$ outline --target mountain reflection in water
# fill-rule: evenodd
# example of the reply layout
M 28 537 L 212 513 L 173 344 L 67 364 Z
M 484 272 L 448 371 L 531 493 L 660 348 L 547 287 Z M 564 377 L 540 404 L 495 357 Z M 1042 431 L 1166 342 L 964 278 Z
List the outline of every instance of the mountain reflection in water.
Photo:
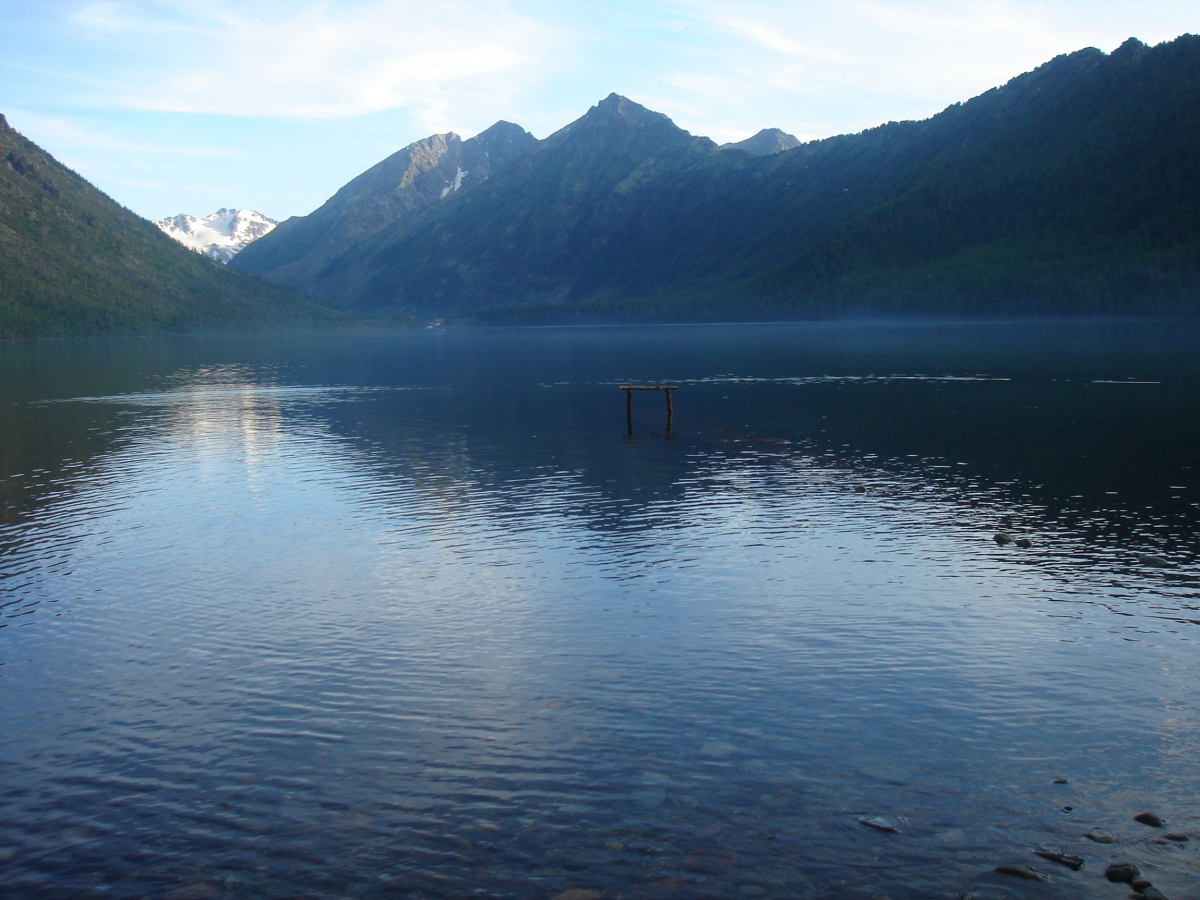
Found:
M 0 346 L 0 701 L 0 897 L 556 897 L 834 897 L 1027 896 L 1028 883 L 993 871 L 1010 863 L 1048 871 L 1044 897 L 1124 896 L 1102 876 L 1110 859 L 1131 859 L 1168 897 L 1186 897 L 1200 874 L 1194 845 L 1162 840 L 1165 830 L 1200 834 L 1196 535 L 1200 329 L 1185 324 L 877 325 L 471 331 L 46 342 Z M 623 381 L 679 383 L 671 435 L 659 402 L 636 402 L 634 437 L 625 437 Z M 1078 872 L 1033 855 L 1037 844 L 1060 845 L 1088 860 Z M 994 543 L 997 530 L 1032 540 L 1028 551 Z M 1133 822 L 1146 809 L 1166 818 L 1166 830 Z M 1083 838 L 1096 825 L 1118 835 L 1108 846 Z M 897 822 L 895 833 L 858 820 Z

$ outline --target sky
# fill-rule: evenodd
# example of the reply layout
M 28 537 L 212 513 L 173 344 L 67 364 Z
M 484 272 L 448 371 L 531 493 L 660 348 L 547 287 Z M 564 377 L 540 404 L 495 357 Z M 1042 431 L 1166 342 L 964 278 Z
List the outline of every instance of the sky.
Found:
M 574 120 L 613 91 L 671 117 L 679 126 L 722 142 L 744 139 L 764 127 L 780 127 L 804 140 L 854 132 L 888 121 L 925 118 L 1065 53 L 1092 46 L 1110 52 L 1131 36 L 1152 44 L 1200 31 L 1198 0 L 658 0 L 339 0 L 0 0 L 0 109 L 10 124 L 133 211 L 154 219 L 185 212 L 201 216 L 222 207 L 249 207 L 277 219 L 309 213 L 355 175 L 416 139 L 450 130 L 468 138 L 502 118 L 544 137 Z

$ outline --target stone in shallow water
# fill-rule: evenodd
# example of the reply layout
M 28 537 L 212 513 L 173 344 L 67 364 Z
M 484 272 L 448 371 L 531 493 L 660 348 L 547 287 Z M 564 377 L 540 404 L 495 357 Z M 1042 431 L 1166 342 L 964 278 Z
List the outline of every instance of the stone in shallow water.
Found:
M 164 900 L 210 900 L 219 896 L 219 892 L 213 885 L 198 883 L 177 888 L 167 892 L 164 896 Z
M 636 803 L 647 808 L 655 808 L 659 806 L 664 802 L 667 793 L 664 788 L 656 786 L 636 789 L 632 791 L 632 796 Z
M 1068 779 L 1064 778 L 1057 778 L 1053 780 L 1053 784 L 1067 784 L 1069 783 Z
M 1126 862 L 1122 861 L 1109 864 L 1105 871 L 1105 876 L 1109 881 L 1117 883 L 1131 883 L 1139 878 L 1140 872 L 1137 866 L 1130 862 Z
M 1140 896 L 1143 900 L 1169 900 L 1163 893 L 1153 886 L 1148 886 L 1139 892 Z
M 1069 867 L 1074 870 L 1079 870 L 1085 863 L 1085 859 L 1075 854 L 1071 853 L 1060 847 L 1054 847 L 1040 846 L 1035 851 L 1036 855 Z
M 1105 829 L 1099 827 L 1095 827 L 1088 832 L 1086 836 L 1097 843 L 1106 844 L 1114 843 L 1116 840 L 1116 835 Z
M 1029 538 L 1022 537 L 1015 540 L 1016 546 L 1022 549 L 1031 549 L 1032 543 Z
M 1157 815 L 1151 812 L 1143 812 L 1134 817 L 1137 822 L 1153 827 L 1162 827 L 1165 823 L 1163 819 Z
M 1004 546 L 1013 542 L 1013 538 L 1007 533 L 1002 532 L 994 535 L 993 540 L 1000 546 Z
M 720 849 L 698 849 L 690 852 L 687 857 L 684 865 L 685 871 L 709 874 L 720 874 L 728 871 L 737 865 L 737 854 L 732 851 Z
M 902 827 L 907 824 L 907 820 L 902 817 L 882 815 L 884 816 L 861 816 L 857 817 L 857 821 L 862 824 L 878 830 L 895 833 L 900 831 Z
M 672 877 L 655 881 L 648 885 L 648 891 L 652 896 L 662 898 L 670 898 L 681 897 L 692 892 L 696 883 L 693 879 L 678 877 Z
M 1138 561 L 1143 565 L 1152 568 L 1166 568 L 1171 564 L 1163 557 L 1151 554 L 1138 555 Z
M 603 894 L 598 891 L 587 889 L 580 889 L 576 888 L 565 891 L 555 896 L 552 900 L 603 900 Z
M 1165 835 L 1165 838 L 1170 841 L 1179 842 L 1187 842 L 1190 837 L 1186 834 L 1178 832 L 1170 832 Z
M 1049 875 L 1046 873 L 1028 866 L 1019 864 L 1007 864 L 996 867 L 995 872 L 1002 874 L 1031 881 L 1046 882 L 1050 881 Z
M 733 754 L 736 748 L 732 744 L 721 741 L 710 740 L 705 742 L 701 749 L 701 753 L 707 756 L 718 758 L 726 758 Z

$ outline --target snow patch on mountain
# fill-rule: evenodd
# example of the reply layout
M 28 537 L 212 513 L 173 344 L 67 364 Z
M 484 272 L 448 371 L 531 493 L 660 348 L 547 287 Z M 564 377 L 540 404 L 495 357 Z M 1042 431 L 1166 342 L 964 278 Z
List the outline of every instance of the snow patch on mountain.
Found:
M 456 193 L 462 185 L 463 179 L 465 175 L 470 174 L 456 165 L 456 175 L 453 182 L 448 183 L 443 189 L 440 196 L 443 200 L 449 193 Z
M 208 216 L 200 219 L 183 213 L 154 222 L 163 232 L 194 251 L 203 253 L 223 263 L 227 263 L 239 252 L 249 244 L 274 230 L 278 223 L 253 210 L 223 208 Z

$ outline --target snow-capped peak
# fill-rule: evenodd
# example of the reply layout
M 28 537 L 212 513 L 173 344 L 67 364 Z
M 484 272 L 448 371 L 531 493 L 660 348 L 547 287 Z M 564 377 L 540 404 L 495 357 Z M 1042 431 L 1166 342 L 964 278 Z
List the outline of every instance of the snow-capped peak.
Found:
M 278 223 L 252 210 L 223 208 L 212 214 L 200 219 L 184 214 L 159 220 L 155 223 L 163 232 L 196 252 L 201 252 L 225 264 L 246 246 L 274 229 Z

